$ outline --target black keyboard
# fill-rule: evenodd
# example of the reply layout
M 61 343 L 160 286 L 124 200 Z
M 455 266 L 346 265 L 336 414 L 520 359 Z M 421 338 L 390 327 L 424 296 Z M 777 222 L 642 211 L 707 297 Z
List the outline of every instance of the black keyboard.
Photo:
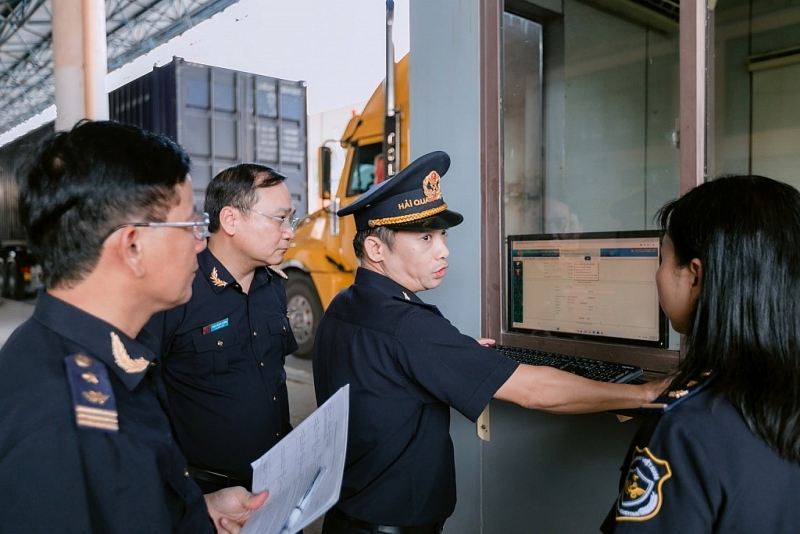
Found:
M 499 345 L 493 345 L 492 347 L 514 360 L 524 364 L 539 366 L 547 366 L 557 368 L 586 378 L 603 382 L 618 383 L 625 383 L 637 378 L 644 371 L 639 367 L 585 358 L 516 347 Z

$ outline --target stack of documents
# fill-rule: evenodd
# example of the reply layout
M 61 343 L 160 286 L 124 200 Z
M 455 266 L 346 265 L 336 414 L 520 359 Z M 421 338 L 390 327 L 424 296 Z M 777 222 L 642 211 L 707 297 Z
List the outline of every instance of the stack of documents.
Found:
M 349 385 L 345 385 L 334 395 L 263 456 L 253 463 L 253 492 L 257 493 L 266 489 L 270 492 L 266 503 L 252 514 L 242 530 L 242 534 L 295 534 L 321 516 L 338 501 L 341 488 L 345 458 L 349 411 Z

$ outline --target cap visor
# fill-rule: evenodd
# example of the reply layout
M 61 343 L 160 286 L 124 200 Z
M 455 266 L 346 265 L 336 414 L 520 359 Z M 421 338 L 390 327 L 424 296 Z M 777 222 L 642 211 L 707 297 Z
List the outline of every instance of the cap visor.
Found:
M 387 225 L 387 227 L 399 230 L 434 230 L 451 228 L 460 224 L 463 220 L 463 216 L 456 212 L 450 210 L 447 210 L 434 216 L 401 224 Z

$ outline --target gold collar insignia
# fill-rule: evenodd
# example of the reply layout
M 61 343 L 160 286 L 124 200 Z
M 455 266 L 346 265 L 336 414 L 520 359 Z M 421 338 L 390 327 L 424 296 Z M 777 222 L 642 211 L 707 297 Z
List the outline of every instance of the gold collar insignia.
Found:
M 116 364 L 127 373 L 132 374 L 141 372 L 148 368 L 149 362 L 144 358 L 132 359 L 128 353 L 123 343 L 119 337 L 115 332 L 111 332 L 112 352 Z
M 270 270 L 285 280 L 288 280 L 288 275 L 278 267 L 276 266 L 269 265 L 268 268 Z
M 407 295 L 405 291 L 401 292 L 406 300 L 411 300 L 409 296 Z
M 218 273 L 216 267 L 214 267 L 210 275 L 210 279 L 212 283 L 215 287 L 224 287 L 229 283 L 219 278 Z

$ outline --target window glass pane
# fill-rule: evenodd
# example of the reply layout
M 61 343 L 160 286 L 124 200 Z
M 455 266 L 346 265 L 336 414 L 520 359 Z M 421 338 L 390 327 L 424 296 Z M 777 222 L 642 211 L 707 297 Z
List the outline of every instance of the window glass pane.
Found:
M 741 0 L 724 0 L 717 3 L 711 14 L 713 42 L 709 63 L 713 68 L 709 93 L 709 134 L 708 173 L 711 177 L 727 174 L 762 174 L 800 187 L 800 175 L 797 171 L 800 161 L 800 6 L 795 2 L 768 0 L 756 2 Z
M 507 234 L 537 233 L 542 226 L 542 142 L 541 138 L 542 120 L 542 97 L 541 74 L 542 28 L 540 24 L 518 17 L 506 15 L 504 31 L 505 44 L 504 49 L 503 115 L 504 131 L 504 208 Z
M 753 173 L 768 176 L 800 186 L 798 171 L 800 167 L 800 63 L 777 68 L 753 72 Z
M 355 155 L 347 191 L 347 197 L 361 194 L 367 191 L 374 185 L 376 178 L 375 165 L 379 160 L 378 156 L 382 153 L 382 143 L 374 143 L 376 144 L 365 145 L 357 147 Z
M 655 210 L 679 192 L 679 161 L 675 132 L 678 115 L 678 44 L 677 23 L 663 24 L 664 14 L 639 10 L 635 17 L 599 9 L 588 3 L 564 0 L 562 14 L 537 6 L 529 17 L 506 13 L 503 22 L 503 188 L 505 234 L 653 229 Z

